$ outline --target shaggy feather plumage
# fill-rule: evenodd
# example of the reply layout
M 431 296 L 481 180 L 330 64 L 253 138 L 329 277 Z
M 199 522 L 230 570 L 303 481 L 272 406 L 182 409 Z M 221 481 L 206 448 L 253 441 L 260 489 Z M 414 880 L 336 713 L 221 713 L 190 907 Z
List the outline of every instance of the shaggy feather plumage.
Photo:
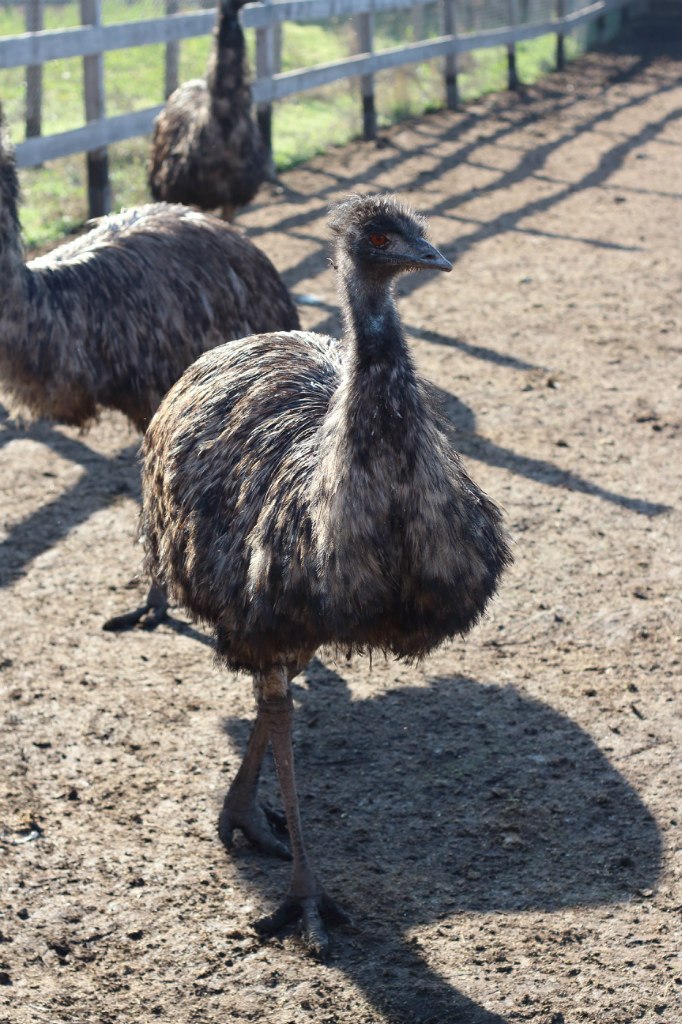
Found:
M 155 121 L 149 166 L 149 183 L 153 198 L 211 209 L 221 208 L 227 218 L 251 200 L 268 174 L 269 159 L 251 110 L 252 102 L 245 57 L 244 35 L 237 15 L 244 0 L 223 0 L 219 7 L 214 46 L 205 80 L 191 80 L 176 89 Z
M 323 956 L 329 944 L 323 921 L 340 921 L 342 913 L 319 886 L 305 851 L 293 768 L 291 680 L 319 645 L 333 643 L 348 649 L 380 649 L 405 658 L 420 657 L 449 637 L 467 631 L 481 614 L 511 556 L 498 508 L 467 475 L 425 382 L 415 374 L 391 292 L 391 281 L 399 270 L 452 267 L 423 237 L 423 223 L 391 197 L 353 198 L 334 211 L 335 251 L 345 315 L 344 342 L 300 331 L 246 338 L 203 355 L 171 390 L 152 421 L 143 444 L 143 531 L 147 544 L 147 568 L 179 601 L 215 628 L 218 654 L 229 666 L 253 671 L 259 710 L 242 765 L 226 797 L 219 824 L 220 837 L 230 847 L 234 828 L 240 827 L 253 844 L 270 853 L 287 853 L 256 801 L 258 774 L 268 741 L 272 744 L 291 840 L 293 868 L 289 894 L 274 915 L 257 923 L 258 930 L 271 933 L 300 915 L 306 944 Z
M 470 628 L 479 617 L 510 557 L 499 511 L 466 473 L 427 385 L 415 374 L 386 285 L 371 290 L 356 270 L 366 229 L 419 232 L 423 225 L 389 198 L 358 200 L 336 210 L 332 222 L 340 238 L 337 250 L 346 307 L 345 346 L 330 338 L 298 332 L 245 339 L 207 354 L 190 368 L 162 404 L 144 441 L 144 534 L 148 540 L 148 569 L 168 586 L 176 599 L 217 629 L 219 653 L 234 667 L 262 670 L 281 661 L 286 652 L 333 642 L 349 648 L 380 648 L 405 657 L 421 656 L 445 639 Z M 388 253 L 381 269 L 395 270 Z
M 184 369 L 206 350 L 232 339 L 258 332 L 299 327 L 297 313 L 288 292 L 268 258 L 247 239 L 221 220 L 178 206 L 150 205 L 104 218 L 88 233 L 25 265 L 17 211 L 18 185 L 13 153 L 0 126 L 0 385 L 14 410 L 79 426 L 87 425 L 102 407 L 120 409 L 138 429 L 144 430 L 162 398 Z

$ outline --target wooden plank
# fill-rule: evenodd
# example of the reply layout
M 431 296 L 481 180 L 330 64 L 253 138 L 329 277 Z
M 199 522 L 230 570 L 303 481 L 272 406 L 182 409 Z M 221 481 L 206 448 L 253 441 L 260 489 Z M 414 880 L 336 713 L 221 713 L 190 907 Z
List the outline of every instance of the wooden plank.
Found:
M 210 12 L 200 11 L 137 22 L 94 27 L 84 27 L 17 35 L 0 39 L 0 67 L 6 68 L 42 64 L 49 60 L 88 56 L 113 50 L 157 43 L 165 44 L 177 40 L 210 34 L 215 16 Z M 275 21 L 298 20 L 322 20 L 328 17 L 343 17 L 373 10 L 405 9 L 432 0 L 275 0 L 271 4 L 248 6 L 243 9 L 243 25 L 248 28 L 262 27 Z M 604 12 L 621 7 L 628 0 L 599 0 L 594 4 L 562 19 L 565 25 L 574 27 Z M 559 24 L 557 19 L 553 19 L 547 32 L 556 31 Z
M 347 77 L 354 77 L 405 64 L 507 43 L 563 30 L 568 31 L 608 10 L 620 8 L 628 0 L 599 0 L 589 6 L 564 17 L 528 25 L 489 30 L 456 37 L 446 36 L 368 55 L 359 54 L 334 63 L 272 76 L 272 80 L 257 81 L 253 87 L 254 101 L 267 103 Z M 139 111 L 93 122 L 82 128 L 52 136 L 28 139 L 15 147 L 18 167 L 36 166 L 45 161 L 88 150 L 148 133 L 162 105 Z M 411 1 L 404 6 L 413 6 Z M 276 7 L 277 0 L 270 7 Z
M 272 80 L 255 81 L 253 88 L 254 98 L 259 102 L 274 102 L 292 94 L 317 88 L 347 77 L 356 77 L 407 64 L 420 62 L 438 57 L 520 41 L 556 31 L 557 25 L 556 20 L 525 26 L 487 30 L 472 35 L 453 37 L 440 37 L 424 42 L 419 42 L 366 55 L 357 55 L 334 62 L 272 76 Z
M 17 166 L 21 168 L 37 166 L 43 162 L 86 151 L 91 150 L 151 132 L 154 119 L 163 108 L 162 104 L 150 108 L 102 120 L 71 131 L 24 141 L 15 147 Z
M 43 78 L 42 64 L 27 66 L 26 71 L 26 138 L 40 136 L 42 129 L 42 112 Z M 25 11 L 27 32 L 35 32 L 43 30 L 44 0 L 28 0 Z
M 87 152 L 87 161 L 89 212 L 90 217 L 97 217 L 108 213 L 111 208 L 111 194 L 108 169 L 108 152 L 105 146 Z M 86 122 L 103 121 L 105 113 L 104 84 L 104 66 L 103 53 L 83 57 L 85 114 Z M 100 26 L 102 18 L 101 4 L 102 0 L 80 0 L 81 16 L 83 24 Z
M 0 39 L 0 67 L 5 68 L 45 63 L 50 60 L 89 56 L 108 51 L 158 43 L 164 44 L 177 40 L 210 34 L 214 21 L 214 15 L 201 11 L 189 14 L 183 14 L 137 22 L 44 31 L 32 34 L 23 34 Z
M 332 18 L 352 17 L 364 13 L 415 8 L 416 5 L 427 5 L 435 0 L 273 0 L 266 11 L 261 4 L 247 5 L 243 10 L 243 24 L 249 28 L 261 27 L 273 18 L 280 22 L 289 21 L 303 22 L 325 20 Z

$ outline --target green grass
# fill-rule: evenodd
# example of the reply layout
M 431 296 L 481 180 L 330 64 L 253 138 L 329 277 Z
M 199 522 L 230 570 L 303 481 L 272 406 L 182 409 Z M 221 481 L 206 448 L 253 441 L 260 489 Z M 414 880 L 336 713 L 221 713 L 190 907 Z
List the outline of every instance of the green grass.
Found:
M 358 136 L 361 129 L 360 99 L 357 82 L 341 82 L 310 93 L 302 94 L 276 105 L 273 118 L 273 142 L 277 167 L 281 170 Z M 87 215 L 84 153 L 20 172 L 23 190 L 22 222 L 27 246 L 47 245 L 83 222 Z M 163 102 L 164 47 L 159 45 L 112 52 L 105 56 L 105 82 L 107 114 L 112 116 Z M 440 60 L 376 75 L 376 99 L 380 127 L 443 105 L 443 80 Z M 353 38 L 347 21 L 283 26 L 283 71 L 336 60 L 353 52 Z M 48 134 L 66 131 L 84 124 L 81 59 L 49 62 L 44 69 L 43 131 Z M 115 209 L 148 201 L 145 170 L 149 139 L 138 138 L 109 147 L 110 171 Z M 506 87 L 506 51 L 502 46 L 470 54 L 459 77 L 460 94 L 465 101 Z M 24 68 L 0 70 L 0 97 L 14 142 L 24 139 Z M 531 84 L 554 67 L 555 37 L 547 36 L 517 46 L 517 67 L 521 81 Z M 397 45 L 415 37 L 410 12 L 377 15 L 374 41 L 377 50 Z M 210 37 L 182 41 L 180 52 L 180 80 L 202 76 L 210 50 Z M 136 7 L 125 0 L 108 0 L 103 6 L 107 24 L 152 15 L 149 3 Z M 47 5 L 44 27 L 67 27 L 78 23 L 78 4 Z M 0 6 L 0 36 L 24 32 L 22 9 Z M 566 38 L 567 60 L 584 50 L 583 35 Z M 424 34 L 438 34 L 435 11 L 425 10 Z M 254 32 L 248 32 L 247 43 L 253 66 Z

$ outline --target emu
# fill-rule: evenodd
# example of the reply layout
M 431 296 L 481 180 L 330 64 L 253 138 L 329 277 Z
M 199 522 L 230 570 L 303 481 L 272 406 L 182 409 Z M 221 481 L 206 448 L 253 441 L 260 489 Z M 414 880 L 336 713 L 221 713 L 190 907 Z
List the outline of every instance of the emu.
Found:
M 141 528 L 147 544 L 146 567 L 186 608 L 214 628 L 218 656 L 228 667 L 253 673 L 258 710 L 243 762 L 225 798 L 218 831 L 228 849 L 237 827 L 256 848 L 285 857 L 289 850 L 277 834 L 277 817 L 257 804 L 257 785 L 263 754 L 271 743 L 285 811 L 293 858 L 291 885 L 280 909 L 255 924 L 260 933 L 270 933 L 301 917 L 304 942 L 321 957 L 330 942 L 325 925 L 344 915 L 318 882 L 304 845 L 293 765 L 291 681 L 320 645 L 336 645 L 346 651 L 379 649 L 405 659 L 419 659 L 448 638 L 467 631 L 478 620 L 512 557 L 499 508 L 468 477 L 427 384 L 416 375 L 391 290 L 398 273 L 423 269 L 451 270 L 451 263 L 426 240 L 424 222 L 392 196 L 351 197 L 332 210 L 331 221 L 344 319 L 343 341 L 299 331 L 249 337 L 207 353 L 189 368 L 162 402 L 143 441 L 143 498 Z
M 0 386 L 11 411 L 84 428 L 105 408 L 119 409 L 139 431 L 144 431 L 164 395 L 183 372 L 202 352 L 232 339 L 258 332 L 298 328 L 299 320 L 289 293 L 269 259 L 239 232 L 217 218 L 176 205 L 148 205 L 104 218 L 88 233 L 26 264 L 18 216 L 19 186 L 14 157 L 0 108 Z M 149 611 L 165 614 L 163 596 L 153 587 L 153 601 L 139 610 L 138 619 Z
M 188 81 L 174 91 L 155 121 L 149 164 L 149 183 L 153 199 L 192 205 L 209 210 L 220 209 L 224 218 L 231 221 L 237 209 L 249 203 L 271 171 L 269 156 L 251 112 L 252 101 L 245 58 L 245 42 L 237 13 L 246 0 L 222 0 L 219 6 L 215 32 L 215 43 L 205 80 Z

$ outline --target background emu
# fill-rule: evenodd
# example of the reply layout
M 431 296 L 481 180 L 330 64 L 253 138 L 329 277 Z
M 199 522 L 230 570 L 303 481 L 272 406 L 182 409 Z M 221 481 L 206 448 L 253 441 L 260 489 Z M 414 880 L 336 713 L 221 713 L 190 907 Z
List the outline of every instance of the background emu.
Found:
M 232 219 L 236 210 L 251 201 L 270 171 L 270 160 L 251 112 L 252 101 L 245 58 L 244 36 L 237 14 L 246 0 L 223 0 L 219 5 L 214 47 L 205 80 L 191 80 L 176 89 L 155 121 L 149 165 L 149 183 L 153 198 L 211 209 L 220 208 L 224 219 Z
M 419 658 L 450 636 L 468 630 L 479 617 L 511 557 L 498 507 L 468 478 L 424 383 L 414 372 L 390 286 L 397 272 L 425 268 L 451 270 L 451 264 L 423 238 L 424 223 L 391 197 L 352 198 L 335 209 L 332 218 L 345 326 L 343 345 L 327 337 L 301 332 L 247 338 L 207 353 L 188 370 L 164 400 L 143 441 L 143 531 L 148 543 L 147 567 L 186 607 L 215 627 L 218 654 L 228 666 L 254 673 L 258 710 L 244 760 L 227 795 L 220 819 L 220 835 L 228 847 L 237 826 L 254 845 L 272 853 L 287 853 L 271 819 L 255 802 L 259 770 L 268 741 L 272 744 L 293 852 L 293 878 L 284 904 L 256 927 L 267 933 L 300 916 L 306 943 L 320 955 L 328 948 L 324 920 L 343 916 L 318 883 L 304 849 L 293 768 L 291 680 L 321 644 L 339 644 L 345 649 L 380 649 L 404 658 Z
M 18 182 L 13 151 L 7 140 L 0 109 L 0 387 L 12 410 L 84 428 L 102 408 L 119 409 L 143 432 L 162 398 L 186 367 L 204 351 L 230 339 L 261 331 L 296 328 L 299 322 L 293 302 L 270 260 L 242 235 L 221 220 L 177 206 L 150 205 L 105 218 L 87 234 L 25 264 L 18 215 Z

